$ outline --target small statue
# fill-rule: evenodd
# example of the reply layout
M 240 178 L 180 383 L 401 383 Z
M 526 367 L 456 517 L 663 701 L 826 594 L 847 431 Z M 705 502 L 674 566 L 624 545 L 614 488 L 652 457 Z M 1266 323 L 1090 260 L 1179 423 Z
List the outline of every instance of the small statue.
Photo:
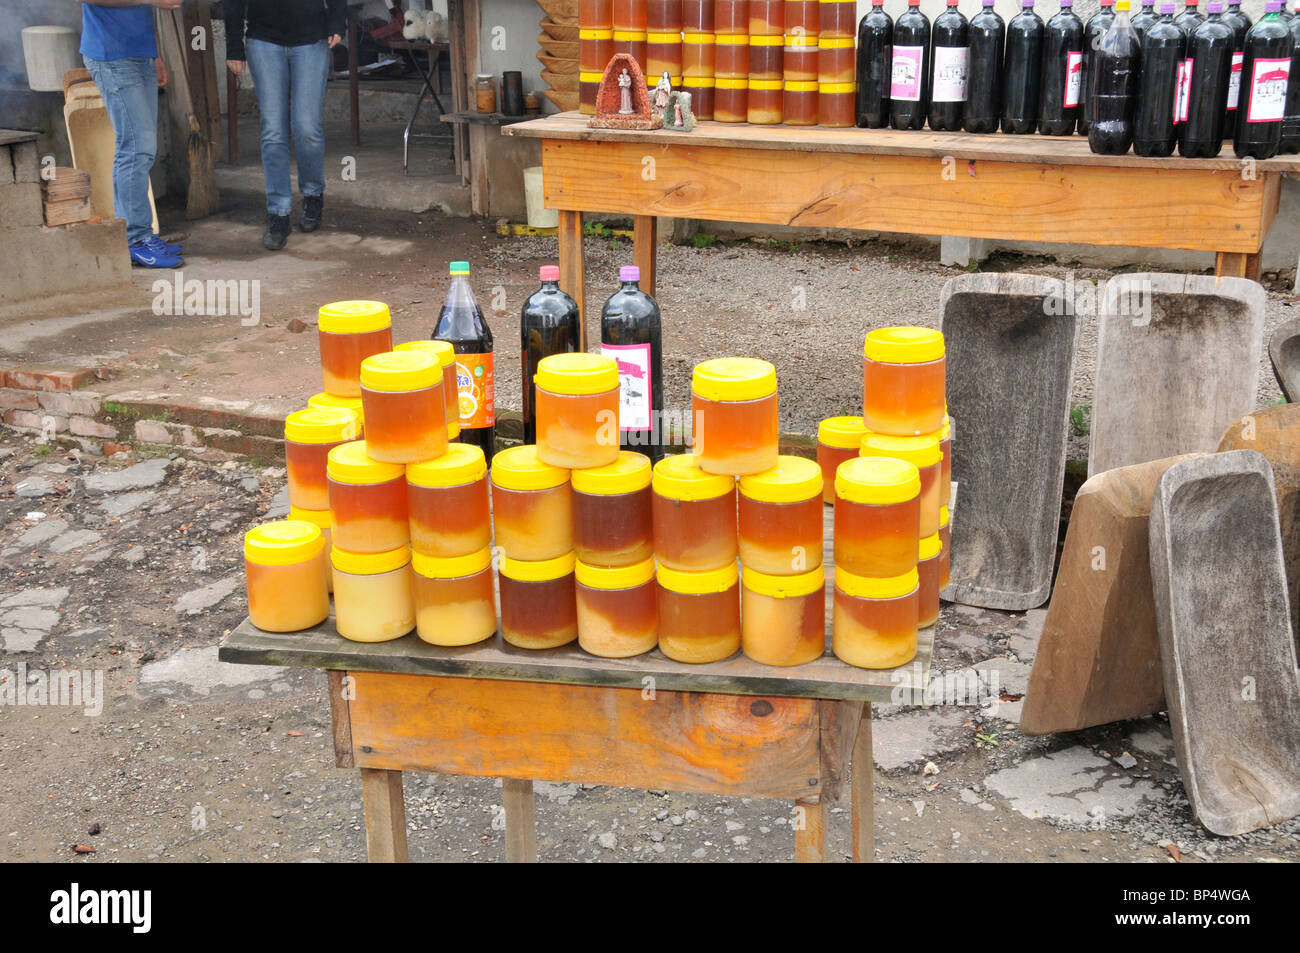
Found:
M 664 70 L 653 94 L 651 104 L 653 114 L 660 119 L 664 119 L 670 98 L 673 91 L 670 74 Z
M 664 118 L 664 128 L 675 131 L 690 132 L 695 128 L 697 121 L 692 110 L 692 93 L 685 91 L 675 91 L 670 95 L 668 110 Z
M 650 102 L 651 96 L 639 64 L 630 54 L 616 53 L 605 67 L 596 98 L 595 114 L 588 122 L 588 127 L 597 128 L 635 130 L 651 130 L 662 127 L 662 117 L 655 115 Z
M 632 104 L 631 90 L 632 80 L 628 71 L 625 67 L 620 73 L 618 77 L 618 84 L 620 88 L 621 98 L 621 103 L 619 111 L 619 115 L 632 115 L 634 111 Z

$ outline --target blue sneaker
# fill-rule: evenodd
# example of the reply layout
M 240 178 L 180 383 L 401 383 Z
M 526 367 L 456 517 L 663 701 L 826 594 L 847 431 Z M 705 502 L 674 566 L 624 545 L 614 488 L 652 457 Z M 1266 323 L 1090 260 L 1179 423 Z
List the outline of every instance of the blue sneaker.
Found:
M 129 246 L 129 253 L 133 265 L 151 268 L 175 268 L 183 265 L 183 259 L 177 255 L 168 254 L 152 246 L 147 239 Z
M 172 244 L 165 242 L 159 234 L 153 234 L 143 242 L 153 251 L 168 255 L 177 257 L 181 256 L 182 250 L 182 246 L 177 244 Z

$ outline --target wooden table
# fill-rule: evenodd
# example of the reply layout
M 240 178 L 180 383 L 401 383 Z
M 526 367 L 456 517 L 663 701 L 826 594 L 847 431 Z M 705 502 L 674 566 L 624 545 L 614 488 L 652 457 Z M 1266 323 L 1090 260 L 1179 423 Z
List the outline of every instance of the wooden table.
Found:
M 1020 136 L 700 123 L 693 133 L 589 129 L 586 117 L 570 111 L 504 128 L 503 134 L 541 139 L 546 206 L 558 210 L 562 287 L 583 304 L 582 212 L 624 213 L 634 218 L 634 260 L 642 269 L 642 288 L 654 293 L 656 216 L 822 228 L 846 228 L 911 234 L 1215 251 L 1217 274 L 1258 278 L 1260 248 L 1278 210 L 1282 174 L 1300 172 L 1300 156 L 1284 156 L 1264 161 L 1236 160 L 1229 144 L 1218 159 L 1151 158 L 1093 155 L 1083 137 Z

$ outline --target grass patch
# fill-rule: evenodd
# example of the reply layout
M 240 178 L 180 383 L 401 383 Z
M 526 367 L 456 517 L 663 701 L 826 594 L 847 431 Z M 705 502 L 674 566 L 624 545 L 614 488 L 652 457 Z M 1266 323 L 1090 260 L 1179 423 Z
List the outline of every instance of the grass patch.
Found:
M 1069 417 L 1071 434 L 1076 437 L 1083 437 L 1088 435 L 1090 431 L 1090 417 L 1091 409 L 1088 405 L 1072 404 Z

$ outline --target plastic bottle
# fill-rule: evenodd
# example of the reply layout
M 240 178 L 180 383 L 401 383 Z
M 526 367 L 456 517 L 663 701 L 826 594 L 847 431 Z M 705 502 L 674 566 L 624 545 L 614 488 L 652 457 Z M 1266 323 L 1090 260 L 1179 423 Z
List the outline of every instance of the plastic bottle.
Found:
M 1131 18 L 1131 25 L 1140 42 L 1144 39 L 1146 32 L 1159 18 L 1155 10 L 1155 0 L 1141 0 L 1141 10 Z
M 1173 21 L 1174 3 L 1162 2 L 1159 9 L 1160 17 L 1148 30 L 1142 45 L 1137 107 L 1134 124 L 1134 151 L 1138 156 L 1171 156 L 1177 142 L 1176 120 L 1179 114 L 1178 100 L 1181 75 L 1186 57 L 1187 37 Z
M 1114 0 L 1100 0 L 1100 10 L 1090 18 L 1085 25 L 1084 48 L 1084 59 L 1081 92 L 1083 99 L 1078 120 L 1077 130 L 1080 135 L 1087 135 L 1091 124 L 1090 108 L 1088 100 L 1090 86 L 1088 77 L 1103 35 L 1114 20 Z
M 524 444 L 536 444 L 536 421 L 535 417 L 536 391 L 534 380 L 539 361 L 553 354 L 578 351 L 581 327 L 580 315 L 577 303 L 559 287 L 560 272 L 558 266 L 542 266 L 539 275 L 541 287 L 525 301 L 521 311 L 521 346 Z
M 968 22 L 958 9 L 958 0 L 946 0 L 946 10 L 935 19 L 932 31 L 931 69 L 931 94 L 928 118 L 930 129 L 938 131 L 960 131 L 967 97 L 969 69 L 969 53 Z
M 1133 141 L 1134 119 L 1141 62 L 1141 47 L 1132 30 L 1128 15 L 1129 0 L 1117 0 L 1115 19 L 1102 38 L 1089 74 L 1091 117 L 1089 144 L 1091 151 L 1098 154 L 1121 155 L 1127 153 Z
M 619 408 L 620 449 L 642 452 L 657 462 L 663 455 L 662 413 L 664 409 L 660 310 L 655 300 L 639 288 L 640 270 L 638 266 L 622 266 L 619 272 L 621 287 L 604 304 L 601 314 L 601 354 L 614 359 L 618 363 L 620 385 Z
M 1044 135 L 1065 136 L 1074 134 L 1080 108 L 1084 26 L 1072 10 L 1073 0 L 1061 0 L 1060 11 L 1045 24 L 1042 60 L 1042 75 L 1039 99 L 1039 132 Z
M 1279 152 L 1287 154 L 1300 153 L 1300 16 L 1291 16 L 1285 20 L 1293 40 L 1293 49 L 1287 95 Z
M 1200 13 L 1198 9 L 1199 0 L 1186 0 L 1184 11 L 1175 18 L 1175 23 L 1184 29 L 1185 33 L 1190 37 L 1195 30 L 1205 19 Z
M 1238 158 L 1268 159 L 1277 154 L 1280 143 L 1294 43 L 1290 30 L 1280 16 L 1282 0 L 1267 0 L 1265 14 L 1248 32 L 1245 43 L 1245 55 L 1242 66 L 1241 97 L 1237 112 L 1234 152 Z
M 1224 136 L 1227 140 L 1233 136 L 1236 122 L 1236 111 L 1240 102 L 1242 69 L 1246 36 L 1252 25 L 1248 17 L 1241 12 L 1239 4 L 1228 3 L 1222 15 L 1223 22 L 1233 30 L 1234 38 L 1234 49 L 1226 103 L 1226 118 L 1224 128 Z
M 1022 11 L 1008 23 L 1003 79 L 1002 131 L 1006 133 L 1031 134 L 1036 130 L 1038 118 L 1038 99 L 1041 83 L 1042 53 L 1044 34 L 1044 23 L 1033 11 L 1033 0 L 1021 0 Z
M 1219 0 L 1211 0 L 1208 6 L 1209 16 L 1198 24 L 1188 40 L 1183 76 L 1185 91 L 1179 106 L 1180 112 L 1178 127 L 1180 155 L 1191 158 L 1213 158 L 1221 152 L 1228 82 L 1234 42 L 1232 28 L 1222 20 L 1223 3 Z
M 908 8 L 895 22 L 891 64 L 890 109 L 890 125 L 895 129 L 922 129 L 926 119 L 930 89 L 930 22 L 919 9 L 920 0 L 908 0 Z
M 860 20 L 856 58 L 857 64 L 856 125 L 863 128 L 882 128 L 888 126 L 890 106 L 891 50 L 893 39 L 893 21 L 883 9 L 883 0 L 872 0 L 871 10 Z
M 970 68 L 968 80 L 968 96 L 964 116 L 964 129 L 971 133 L 992 133 L 998 131 L 1001 112 L 1003 62 L 1005 39 L 1005 23 L 994 10 L 994 0 L 982 0 L 982 10 L 970 22 L 968 33 L 970 48 Z
M 432 337 L 452 343 L 457 355 L 456 370 L 459 408 L 460 442 L 477 446 L 482 449 L 489 467 L 494 453 L 494 431 L 495 415 L 493 337 L 469 285 L 469 263 L 462 261 L 450 262 L 451 285 Z

